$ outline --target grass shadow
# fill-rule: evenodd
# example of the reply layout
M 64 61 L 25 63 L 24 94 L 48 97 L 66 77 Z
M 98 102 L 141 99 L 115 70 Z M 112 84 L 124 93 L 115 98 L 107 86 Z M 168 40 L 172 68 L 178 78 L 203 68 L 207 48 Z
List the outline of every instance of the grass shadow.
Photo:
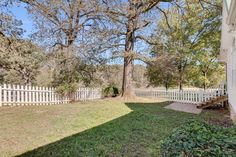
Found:
M 37 156 L 47 157 L 51 156 L 62 157 L 67 157 L 75 156 L 79 157 L 90 156 L 143 156 L 141 157 L 150 156 L 160 156 L 160 146 L 161 142 L 165 137 L 169 135 L 174 128 L 182 124 L 191 119 L 196 118 L 196 115 L 170 110 L 163 108 L 170 102 L 166 102 L 162 103 L 126 103 L 126 105 L 133 111 L 128 114 L 103 124 L 82 132 L 73 135 L 62 139 L 53 143 L 48 144 L 30 151 L 18 156 L 22 157 Z

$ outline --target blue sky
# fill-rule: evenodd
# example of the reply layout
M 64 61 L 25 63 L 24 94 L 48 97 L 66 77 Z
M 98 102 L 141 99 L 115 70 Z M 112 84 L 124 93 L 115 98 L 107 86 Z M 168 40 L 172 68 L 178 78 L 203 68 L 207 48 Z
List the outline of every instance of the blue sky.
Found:
M 25 31 L 24 36 L 26 38 L 32 33 L 33 33 L 34 28 L 33 27 L 33 22 L 31 18 L 27 12 L 26 8 L 22 5 L 17 5 L 19 6 L 14 6 L 10 8 L 10 9 L 15 17 L 16 17 L 17 20 L 21 20 L 23 24 L 22 26 Z

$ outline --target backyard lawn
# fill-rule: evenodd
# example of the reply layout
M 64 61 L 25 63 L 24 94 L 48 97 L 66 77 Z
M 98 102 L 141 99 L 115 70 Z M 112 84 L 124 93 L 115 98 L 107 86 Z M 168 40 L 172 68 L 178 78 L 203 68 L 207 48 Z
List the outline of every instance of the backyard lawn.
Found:
M 163 139 L 170 134 L 174 128 L 192 119 L 203 119 L 213 123 L 223 124 L 224 119 L 229 119 L 221 112 L 222 116 L 214 111 L 204 112 L 199 115 L 197 115 L 170 110 L 163 108 L 170 102 L 148 103 L 127 103 L 114 99 L 103 100 L 51 106 L 35 106 L 13 107 L 0 108 L 0 156 L 13 156 L 17 155 L 22 156 L 60 156 L 64 157 L 69 156 L 153 156 L 159 156 L 160 152 L 160 144 Z

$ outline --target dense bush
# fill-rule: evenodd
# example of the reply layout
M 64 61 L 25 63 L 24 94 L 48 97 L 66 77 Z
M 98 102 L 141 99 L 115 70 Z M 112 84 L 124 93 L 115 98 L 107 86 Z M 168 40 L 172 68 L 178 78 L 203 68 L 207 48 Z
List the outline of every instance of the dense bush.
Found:
M 119 90 L 115 85 L 111 84 L 112 85 L 107 86 L 103 91 L 104 96 L 107 97 L 115 97 L 119 95 Z
M 174 130 L 172 135 L 171 135 L 162 142 L 161 149 L 161 153 L 163 157 L 201 157 L 232 157 L 236 155 L 236 126 L 229 128 L 223 128 L 210 125 L 204 122 L 192 121 Z
M 77 90 L 78 86 L 78 84 L 76 83 L 73 83 L 69 84 L 62 84 L 58 86 L 56 92 L 63 96 L 67 95 L 71 93 L 73 93 Z

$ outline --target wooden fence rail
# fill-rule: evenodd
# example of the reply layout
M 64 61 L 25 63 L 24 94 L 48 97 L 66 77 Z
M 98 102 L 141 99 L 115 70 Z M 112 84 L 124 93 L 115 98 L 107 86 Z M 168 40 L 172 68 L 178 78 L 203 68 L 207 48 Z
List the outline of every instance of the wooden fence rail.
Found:
M 172 90 L 164 91 L 166 90 L 146 90 L 136 89 L 135 92 L 136 96 L 143 97 L 162 98 L 164 98 L 168 100 L 173 101 L 185 103 L 191 103 L 196 104 L 200 103 L 205 102 L 213 98 L 215 98 L 219 96 L 226 95 L 227 93 L 226 89 L 223 87 L 219 87 L 221 88 L 202 90 L 198 89 L 196 90 L 192 89 L 180 91 L 176 89 Z
M 70 102 L 70 100 L 68 96 L 61 96 L 61 95 L 57 93 L 55 88 L 47 87 L 30 86 L 16 85 L 5 84 L 2 86 L 0 86 L 0 106 L 7 106 L 28 105 L 49 105 L 66 103 Z M 97 88 L 80 88 L 74 93 L 75 95 L 74 97 L 75 101 L 81 101 L 98 99 L 102 98 L 101 89 Z

